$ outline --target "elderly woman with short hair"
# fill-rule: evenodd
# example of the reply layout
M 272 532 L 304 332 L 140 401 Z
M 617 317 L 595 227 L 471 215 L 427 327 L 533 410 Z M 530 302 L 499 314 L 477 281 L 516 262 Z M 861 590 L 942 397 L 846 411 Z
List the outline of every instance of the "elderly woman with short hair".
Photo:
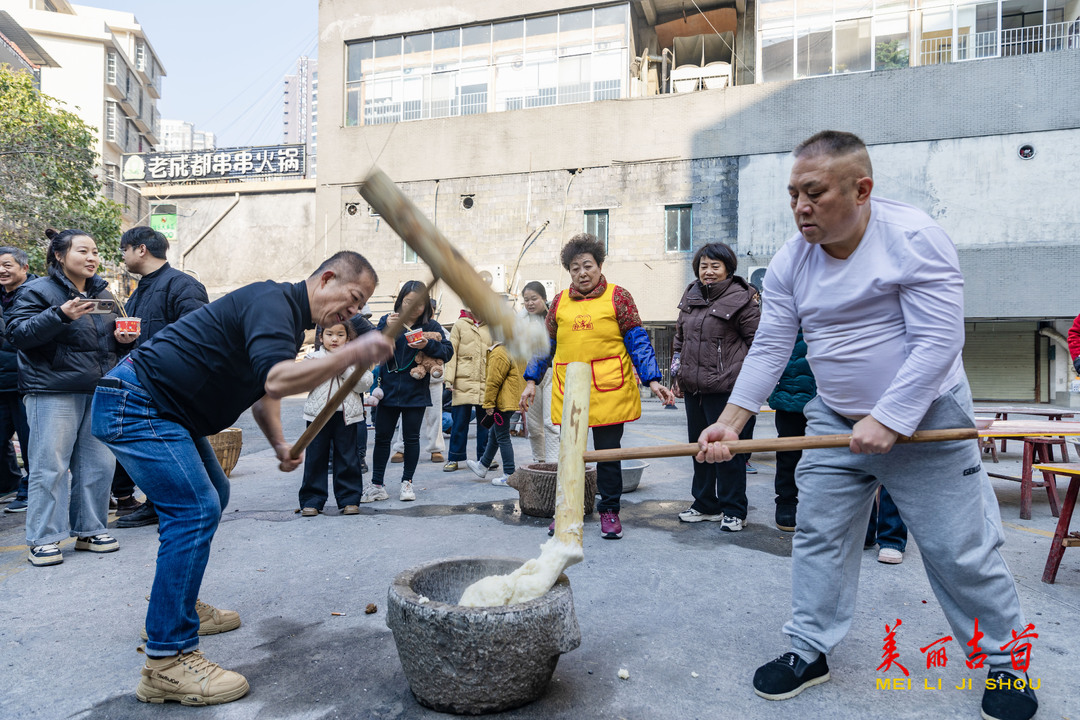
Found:
M 649 385 L 654 395 L 667 404 L 674 402 L 672 393 L 660 384 L 661 375 L 650 340 L 641 323 L 636 305 L 628 290 L 607 282 L 601 270 L 606 254 L 603 244 L 589 233 L 575 235 L 561 251 L 562 266 L 570 273 L 571 286 L 554 299 L 548 312 L 546 323 L 551 342 L 550 356 L 533 360 L 525 374 L 527 384 L 521 399 L 521 409 L 526 412 L 535 398 L 537 386 L 550 364 L 554 364 L 551 419 L 556 425 L 561 423 L 566 367 L 570 362 L 588 362 L 592 368 L 589 421 L 596 450 L 620 447 L 624 424 L 639 419 L 641 412 L 640 394 L 633 378 L 635 367 L 642 383 Z M 620 462 L 598 462 L 597 479 L 602 538 L 611 539 L 622 538 L 622 528 L 619 516 L 622 482 Z

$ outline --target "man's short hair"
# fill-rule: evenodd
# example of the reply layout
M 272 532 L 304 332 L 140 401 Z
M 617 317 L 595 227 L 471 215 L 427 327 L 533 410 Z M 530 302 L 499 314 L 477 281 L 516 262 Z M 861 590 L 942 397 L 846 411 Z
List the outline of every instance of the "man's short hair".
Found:
M 332 270 L 344 281 L 351 282 L 360 278 L 365 272 L 371 275 L 373 282 L 377 285 L 379 281 L 375 269 L 365 257 L 353 251 L 339 251 L 322 263 L 308 278 L 315 278 L 327 270 Z
M 825 155 L 833 157 L 838 157 L 857 154 L 865 176 L 872 178 L 872 167 L 866 145 L 859 137 L 852 133 L 840 131 L 826 130 L 812 136 L 801 143 L 793 150 L 792 155 L 796 158 L 807 156 Z
M 0 246 L 0 256 L 5 255 L 11 255 L 16 262 L 23 268 L 27 268 L 29 263 L 27 252 L 19 248 L 7 246 Z
M 161 233 L 148 226 L 136 226 L 125 232 L 121 237 L 120 246 L 121 251 L 131 247 L 136 247 L 144 245 L 152 256 L 159 259 L 166 259 L 169 243 L 166 237 Z

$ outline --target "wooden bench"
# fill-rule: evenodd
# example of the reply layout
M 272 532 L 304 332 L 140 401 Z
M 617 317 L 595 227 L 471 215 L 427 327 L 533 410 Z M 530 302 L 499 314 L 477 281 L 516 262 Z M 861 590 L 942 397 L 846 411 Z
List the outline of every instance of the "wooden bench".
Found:
M 1055 464 L 1038 464 L 1033 467 L 1053 477 L 1059 474 L 1070 477 L 1070 483 L 1060 510 L 1059 518 L 1042 577 L 1042 582 L 1053 584 L 1066 547 L 1080 547 L 1080 532 L 1070 532 L 1069 526 L 1080 488 L 1080 463 L 1057 463 Z

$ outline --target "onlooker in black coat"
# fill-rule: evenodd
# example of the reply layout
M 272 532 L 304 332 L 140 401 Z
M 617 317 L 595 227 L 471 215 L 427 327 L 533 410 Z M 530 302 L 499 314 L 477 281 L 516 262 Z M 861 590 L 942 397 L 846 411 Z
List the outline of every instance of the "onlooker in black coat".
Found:
M 140 318 L 140 333 L 131 347 L 137 347 L 147 341 L 163 328 L 208 303 L 208 297 L 205 287 L 193 277 L 172 267 L 166 260 L 169 243 L 163 234 L 145 226 L 138 226 L 125 232 L 120 243 L 123 260 L 128 271 L 141 276 L 138 286 L 127 301 L 126 312 L 132 318 Z M 113 481 L 112 492 L 117 499 L 117 515 L 124 515 L 118 519 L 116 526 L 122 528 L 150 525 L 157 522 L 157 514 L 151 501 L 139 505 L 133 496 L 135 484 L 121 464 L 117 463 Z
M 18 390 L 18 350 L 4 337 L 0 337 L 0 495 L 16 489 L 16 497 L 5 507 L 5 512 L 14 513 L 27 511 L 28 477 L 19 470 L 14 450 L 10 441 L 13 434 L 18 435 L 24 471 L 29 472 L 28 450 L 29 432 L 22 397 Z M 12 307 L 17 290 L 30 280 L 36 279 L 37 275 L 29 272 L 27 253 L 21 249 L 12 247 L 0 247 L 0 310 L 6 314 Z

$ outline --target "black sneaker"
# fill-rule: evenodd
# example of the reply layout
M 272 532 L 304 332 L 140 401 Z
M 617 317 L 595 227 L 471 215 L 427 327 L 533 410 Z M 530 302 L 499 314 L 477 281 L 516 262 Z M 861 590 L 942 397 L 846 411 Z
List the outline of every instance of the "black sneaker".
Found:
M 822 653 L 814 663 L 808 663 L 796 653 L 790 652 L 758 668 L 753 679 L 754 692 L 767 700 L 782 700 L 794 697 L 808 687 L 828 681 L 830 677 L 826 656 Z
M 17 498 L 13 500 L 4 508 L 4 513 L 26 513 L 28 506 L 28 502 L 26 498 Z
M 147 502 L 140 505 L 141 506 L 129 514 L 118 519 L 114 525 L 118 528 L 131 528 L 144 526 L 158 523 L 158 516 L 151 503 Z
M 794 532 L 796 528 L 796 506 L 792 505 L 777 505 L 775 511 L 775 524 L 778 529 L 785 532 Z
M 133 496 L 129 496 L 125 498 L 116 498 L 116 506 L 114 510 L 115 514 L 118 518 L 128 515 L 137 510 L 143 504 Z
M 1005 671 L 990 670 L 982 700 L 981 715 L 984 720 L 1027 720 L 1036 714 L 1038 703 L 1034 690 L 1030 686 L 1030 682 L 1025 672 L 1023 679 Z

